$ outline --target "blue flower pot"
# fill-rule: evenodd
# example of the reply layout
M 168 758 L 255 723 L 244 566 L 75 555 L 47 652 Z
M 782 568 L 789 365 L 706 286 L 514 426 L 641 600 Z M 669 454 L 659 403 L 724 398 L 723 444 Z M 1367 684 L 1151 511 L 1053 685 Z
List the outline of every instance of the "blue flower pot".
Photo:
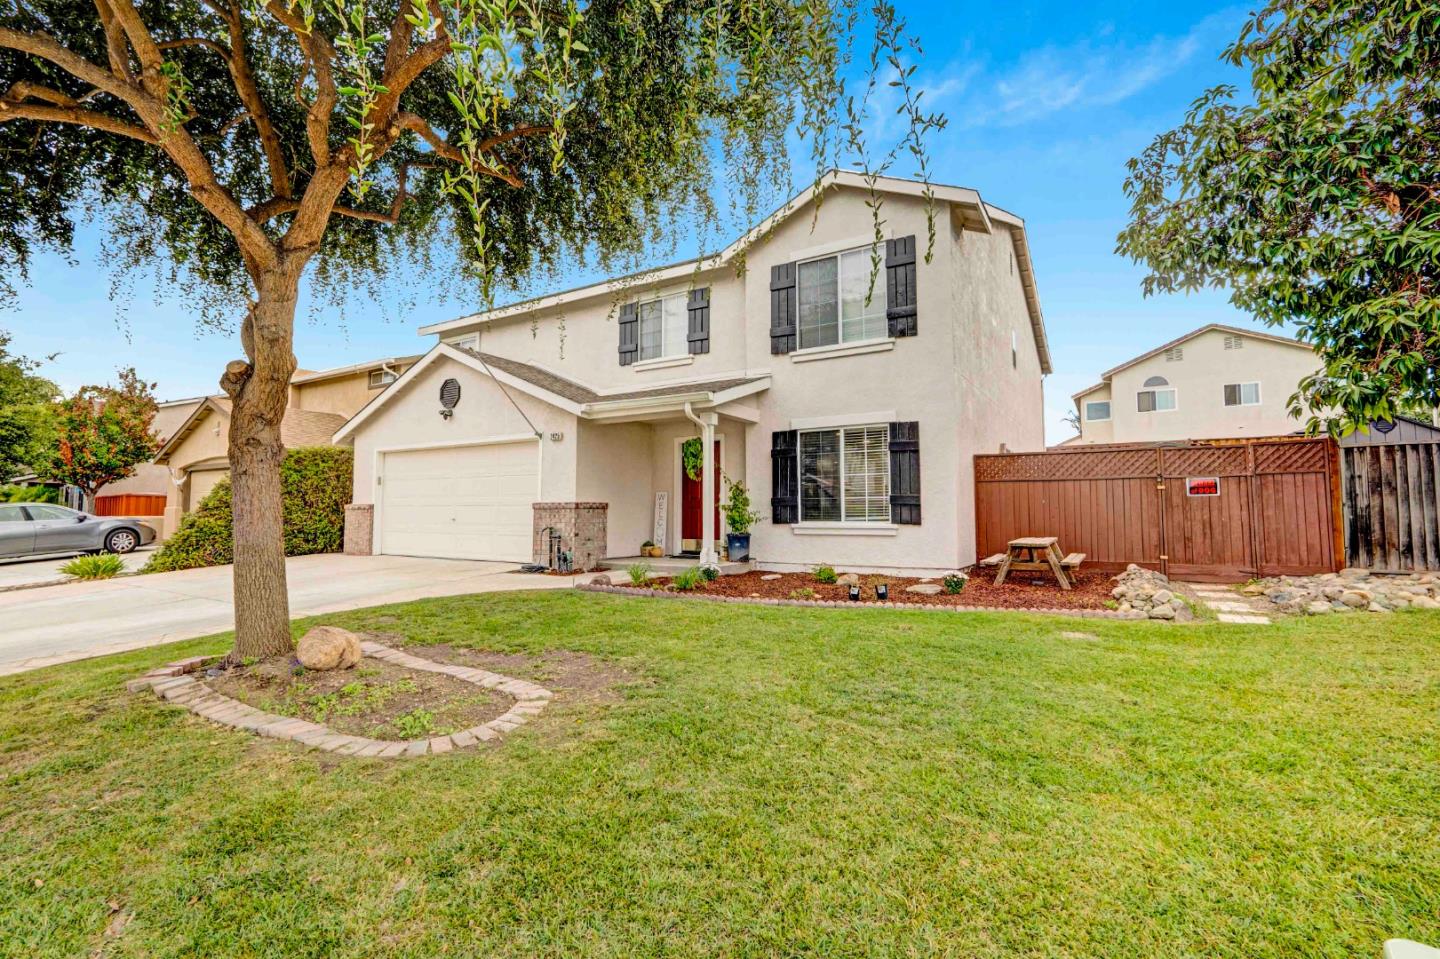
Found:
M 730 562 L 745 562 L 749 560 L 750 538 L 750 533 L 739 534 L 731 532 L 726 534 L 727 555 Z

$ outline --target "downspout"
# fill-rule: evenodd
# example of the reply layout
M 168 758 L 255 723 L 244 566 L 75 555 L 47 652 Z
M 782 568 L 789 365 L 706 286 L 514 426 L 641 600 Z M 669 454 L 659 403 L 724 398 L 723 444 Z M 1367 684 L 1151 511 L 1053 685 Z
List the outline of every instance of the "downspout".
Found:
M 715 423 L 697 416 L 690 401 L 685 401 L 683 411 L 687 418 L 700 427 L 702 446 L 702 539 L 699 562 L 699 566 L 714 568 L 719 567 L 714 546 L 716 532 L 715 527 L 715 497 L 713 455 Z

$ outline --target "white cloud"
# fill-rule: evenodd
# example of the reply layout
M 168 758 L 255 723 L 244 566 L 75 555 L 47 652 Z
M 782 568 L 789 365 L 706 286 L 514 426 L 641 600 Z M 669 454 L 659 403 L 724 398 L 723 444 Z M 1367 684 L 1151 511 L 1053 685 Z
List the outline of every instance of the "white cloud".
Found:
M 1031 122 L 1061 111 L 1110 106 L 1133 97 L 1203 56 L 1216 57 L 1236 32 L 1243 10 L 1232 8 L 1208 16 L 1180 36 L 1159 35 L 1139 44 L 1117 37 L 1112 25 L 1103 25 L 1090 36 L 1065 45 L 1051 44 L 1023 52 L 1008 66 L 985 69 L 979 64 L 954 61 L 933 78 L 922 78 L 928 108 L 942 108 L 957 126 L 1012 126 Z

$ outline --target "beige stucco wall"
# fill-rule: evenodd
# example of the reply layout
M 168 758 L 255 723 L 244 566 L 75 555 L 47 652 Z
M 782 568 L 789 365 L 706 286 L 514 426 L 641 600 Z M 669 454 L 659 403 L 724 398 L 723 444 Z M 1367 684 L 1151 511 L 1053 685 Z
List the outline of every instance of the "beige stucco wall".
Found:
M 369 388 L 369 372 L 365 371 L 309 383 L 296 384 L 291 387 L 290 405 L 294 408 L 310 411 L 336 414 L 348 417 L 352 416 L 381 393 L 383 388 Z M 408 367 L 394 364 L 393 369 L 401 374 Z
M 1088 444 L 1115 442 L 1114 418 L 1116 413 L 1111 387 L 1108 383 L 1078 398 L 1077 402 L 1081 420 L 1081 433 L 1078 442 Z M 1086 405 L 1090 402 L 1111 402 L 1111 418 L 1106 420 L 1097 420 L 1093 421 L 1086 419 Z
M 169 495 L 172 487 L 169 470 L 152 462 L 137 466 L 135 475 L 100 488 L 97 495 L 146 494 Z M 163 404 L 158 407 L 152 429 L 162 443 L 170 437 L 185 421 L 199 404 L 199 400 Z
M 1240 350 L 1224 350 L 1225 331 L 1213 329 L 1183 343 L 1183 359 L 1168 362 L 1162 353 L 1114 374 L 1110 382 L 1112 413 L 1109 436 L 1087 428 L 1082 438 L 1087 442 L 1136 442 L 1190 439 L 1282 435 L 1301 429 L 1303 424 L 1287 415 L 1288 400 L 1302 377 L 1317 370 L 1319 365 L 1313 352 L 1305 347 L 1245 336 Z M 1176 391 L 1176 410 L 1138 413 L 1136 395 L 1148 377 L 1163 376 Z M 1224 406 L 1224 385 L 1259 381 L 1261 402 L 1258 406 Z M 1090 396 L 1079 397 L 1082 405 Z
M 426 369 L 374 413 L 354 435 L 354 503 L 375 503 L 377 498 L 376 471 L 377 456 L 382 450 L 413 448 L 533 436 L 531 426 L 487 375 L 447 359 L 442 359 Z M 573 415 L 511 388 L 510 395 L 541 433 L 541 498 L 546 501 L 570 502 L 576 500 L 576 419 Z M 448 421 L 439 415 L 438 389 L 449 376 L 460 381 L 462 398 Z M 552 433 L 562 434 L 558 440 L 551 438 Z

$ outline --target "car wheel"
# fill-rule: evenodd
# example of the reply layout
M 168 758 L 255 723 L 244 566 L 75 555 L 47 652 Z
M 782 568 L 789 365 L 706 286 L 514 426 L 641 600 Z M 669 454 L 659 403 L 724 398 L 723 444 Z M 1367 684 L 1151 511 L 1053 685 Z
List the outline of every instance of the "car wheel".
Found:
M 105 540 L 105 550 L 110 553 L 123 554 L 132 552 L 139 544 L 139 539 L 136 533 L 128 529 L 117 529 L 108 534 Z

